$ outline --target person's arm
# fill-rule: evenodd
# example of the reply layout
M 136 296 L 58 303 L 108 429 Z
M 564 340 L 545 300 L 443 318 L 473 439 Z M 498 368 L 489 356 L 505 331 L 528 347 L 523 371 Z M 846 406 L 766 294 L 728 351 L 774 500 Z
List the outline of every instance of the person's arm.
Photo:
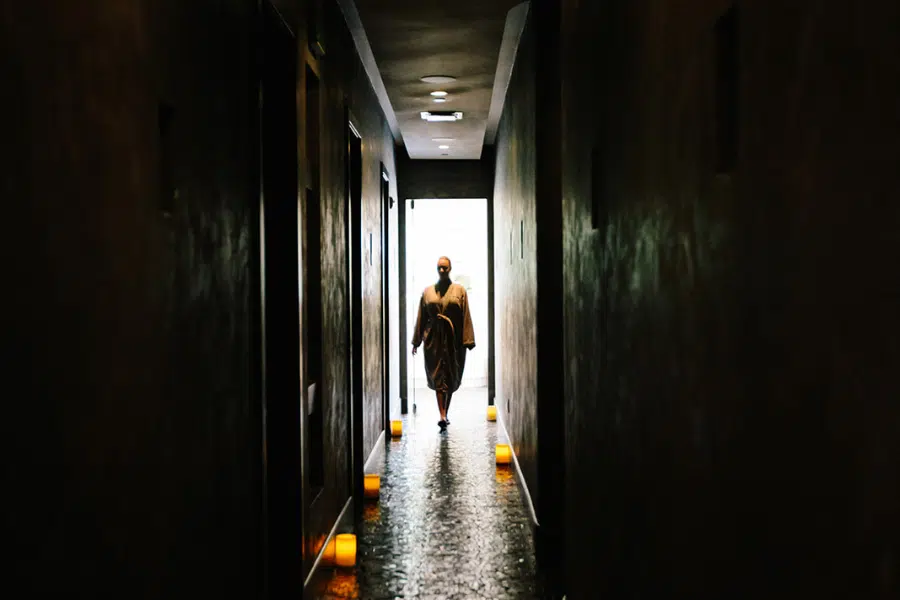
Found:
M 419 346 L 420 346 L 423 340 L 424 333 L 423 329 L 425 325 L 426 318 L 425 311 L 425 305 L 424 294 L 421 298 L 412 340 L 412 344 L 413 348 L 412 353 L 415 355 Z
M 464 291 L 461 301 L 463 313 L 463 324 L 462 343 L 469 351 L 475 348 L 474 330 L 468 303 L 468 296 Z

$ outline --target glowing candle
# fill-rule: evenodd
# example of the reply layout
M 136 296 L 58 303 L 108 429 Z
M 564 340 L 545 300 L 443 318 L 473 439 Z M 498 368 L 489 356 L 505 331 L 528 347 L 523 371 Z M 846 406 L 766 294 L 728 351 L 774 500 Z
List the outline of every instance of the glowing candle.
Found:
M 327 543 L 325 547 L 322 552 L 321 559 L 321 563 L 326 566 L 333 566 L 335 563 L 335 541 L 332 537 Z
M 496 421 L 496 417 L 497 413 L 495 404 L 487 407 L 487 420 L 490 421 Z
M 380 488 L 380 476 L 377 474 L 366 474 L 364 477 L 364 496 L 367 498 L 376 498 L 379 496 Z
M 339 534 L 335 536 L 335 561 L 338 566 L 345 567 L 351 567 L 355 565 L 357 544 L 355 534 Z
M 512 452 L 510 446 L 506 444 L 497 444 L 496 449 L 496 464 L 501 465 L 505 465 L 510 464 Z
M 402 421 L 398 420 L 392 420 L 391 423 L 391 433 L 392 437 L 400 437 L 402 434 Z

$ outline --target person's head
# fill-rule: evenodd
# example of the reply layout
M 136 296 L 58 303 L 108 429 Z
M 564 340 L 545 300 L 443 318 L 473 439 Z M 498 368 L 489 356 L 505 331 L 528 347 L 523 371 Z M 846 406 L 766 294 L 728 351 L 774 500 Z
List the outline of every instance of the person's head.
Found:
M 450 273 L 452 269 L 452 265 L 450 260 L 447 256 L 443 256 L 438 259 L 437 265 L 437 269 L 439 276 L 441 280 L 448 280 Z

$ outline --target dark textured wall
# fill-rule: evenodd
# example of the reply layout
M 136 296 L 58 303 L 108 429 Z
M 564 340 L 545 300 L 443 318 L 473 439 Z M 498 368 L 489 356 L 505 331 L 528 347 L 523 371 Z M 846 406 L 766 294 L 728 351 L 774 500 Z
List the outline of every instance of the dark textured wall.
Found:
M 809 596 L 828 598 L 893 598 L 900 595 L 900 409 L 894 401 L 900 395 L 897 301 L 898 181 L 893 172 L 900 152 L 900 7 L 890 0 L 853 4 L 765 0 L 740 4 L 738 160 L 732 174 L 716 176 L 714 22 L 728 4 L 711 0 L 686 8 L 674 2 L 581 2 L 563 1 L 563 177 L 566 370 L 568 598 L 757 598 Z M 609 225 L 598 232 L 591 228 L 592 184 L 609 210 Z M 600 166 L 591 179 L 591 151 L 597 147 Z
M 362 227 L 363 287 L 364 401 L 364 453 L 367 458 L 383 428 L 381 403 L 383 358 L 382 341 L 382 264 L 383 258 L 380 225 L 382 217 L 380 192 L 382 163 L 390 177 L 390 196 L 397 198 L 397 172 L 394 160 L 394 141 L 360 62 L 356 58 L 350 87 L 351 107 L 363 140 L 363 223 Z M 397 266 L 397 214 L 400 205 L 395 203 L 390 216 L 391 233 L 390 264 Z M 391 411 L 395 416 L 399 414 L 399 396 L 394 394 L 391 398 Z M 399 360 L 392 370 L 391 380 L 397 384 Z M 372 239 L 370 253 L 369 235 Z
M 433 198 L 457 199 L 462 198 L 492 198 L 494 183 L 494 158 L 492 148 L 485 148 L 481 160 L 411 160 L 403 151 L 398 159 L 398 168 L 400 172 L 400 194 L 402 199 Z
M 259 587 L 261 422 L 250 392 L 249 326 L 251 201 L 257 194 L 251 39 L 255 3 L 242 0 L 140 3 L 101 1 L 86 5 L 49 1 L 2 4 L 0 23 L 0 102 L 8 121 L 3 138 L 2 196 L 9 209 L 4 246 L 8 261 L 3 298 L 7 357 L 4 399 L 4 539 L 13 552 L 5 583 L 21 597 L 80 590 L 94 597 L 158 598 L 205 595 L 253 597 Z M 173 163 L 178 195 L 168 219 L 160 211 L 157 105 L 161 101 L 174 106 Z
M 82 590 L 96 597 L 160 598 L 205 595 L 256 597 L 261 588 L 262 484 L 261 404 L 253 386 L 251 261 L 259 190 L 254 32 L 256 2 L 232 0 L 227 2 L 164 2 L 145 7 L 106 2 L 75 10 L 61 1 L 2 6 L 0 67 L 4 81 L 3 112 L 13 117 L 3 139 L 2 198 L 11 200 L 4 254 L 15 257 L 6 273 L 5 327 L 17 357 L 5 366 L 20 390 L 4 418 L 5 492 L 4 538 L 16 547 L 12 569 L 29 593 Z M 349 105 L 363 136 L 365 232 L 373 231 L 376 256 L 365 272 L 366 455 L 381 429 L 379 166 L 383 161 L 394 182 L 393 142 L 335 2 L 323 2 L 322 20 L 328 53 L 318 64 L 324 86 L 322 151 L 325 458 L 325 487 L 314 503 L 305 485 L 306 566 L 349 496 L 346 361 L 345 106 Z M 306 178 L 304 146 L 307 3 L 275 2 L 298 36 L 299 210 L 304 209 Z M 168 217 L 160 209 L 158 103 L 173 106 L 172 165 L 178 196 Z
M 537 334 L 536 323 L 537 291 L 535 159 L 535 56 L 533 27 L 529 22 L 523 33 L 497 135 L 494 198 L 494 251 L 496 327 L 496 403 L 533 499 L 537 504 L 537 441 L 538 431 L 537 408 Z
M 362 239 L 356 241 L 363 258 L 363 366 L 364 370 L 363 439 L 364 459 L 371 452 L 382 429 L 381 414 L 383 356 L 381 342 L 382 278 L 380 170 L 383 163 L 391 179 L 391 196 L 397 198 L 393 138 L 358 56 L 338 4 L 330 0 L 322 3 L 321 32 L 326 54 L 317 60 L 307 50 L 307 14 L 302 12 L 297 25 L 299 49 L 303 64 L 311 64 L 322 85 L 321 116 L 321 157 L 323 340 L 323 385 L 325 485 L 318 491 L 305 482 L 305 493 L 308 509 L 304 522 L 305 550 L 304 568 L 308 570 L 350 494 L 348 469 L 350 457 L 348 418 L 349 403 L 347 337 L 348 332 L 347 263 L 348 259 L 345 176 L 347 109 L 362 138 Z M 396 265 L 397 207 L 395 203 L 390 220 L 392 265 Z M 306 122 L 306 73 L 304 69 L 299 86 L 301 124 Z M 391 385 L 398 387 L 398 361 L 394 361 Z M 399 415 L 399 396 L 396 390 L 392 397 L 392 410 Z M 371 232 L 373 256 L 369 258 L 369 236 Z M 310 176 L 304 167 L 301 178 L 304 182 Z

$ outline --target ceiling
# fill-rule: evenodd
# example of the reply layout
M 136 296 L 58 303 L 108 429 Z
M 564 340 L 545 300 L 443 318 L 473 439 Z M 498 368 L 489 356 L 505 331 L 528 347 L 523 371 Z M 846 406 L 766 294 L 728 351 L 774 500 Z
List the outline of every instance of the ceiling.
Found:
M 402 140 L 411 159 L 479 159 L 484 142 L 492 143 L 524 19 L 524 5 L 510 12 L 522 0 L 356 0 L 354 14 L 352 3 L 347 0 L 341 3 L 358 49 L 375 88 L 398 140 Z M 464 115 L 461 121 L 430 123 L 421 118 L 421 111 L 460 111 Z M 457 79 L 453 83 L 431 84 L 422 82 L 421 77 L 446 74 Z M 446 103 L 434 103 L 430 92 L 447 91 Z M 453 138 L 449 141 L 434 141 L 434 138 Z M 450 146 L 442 150 L 439 145 Z

